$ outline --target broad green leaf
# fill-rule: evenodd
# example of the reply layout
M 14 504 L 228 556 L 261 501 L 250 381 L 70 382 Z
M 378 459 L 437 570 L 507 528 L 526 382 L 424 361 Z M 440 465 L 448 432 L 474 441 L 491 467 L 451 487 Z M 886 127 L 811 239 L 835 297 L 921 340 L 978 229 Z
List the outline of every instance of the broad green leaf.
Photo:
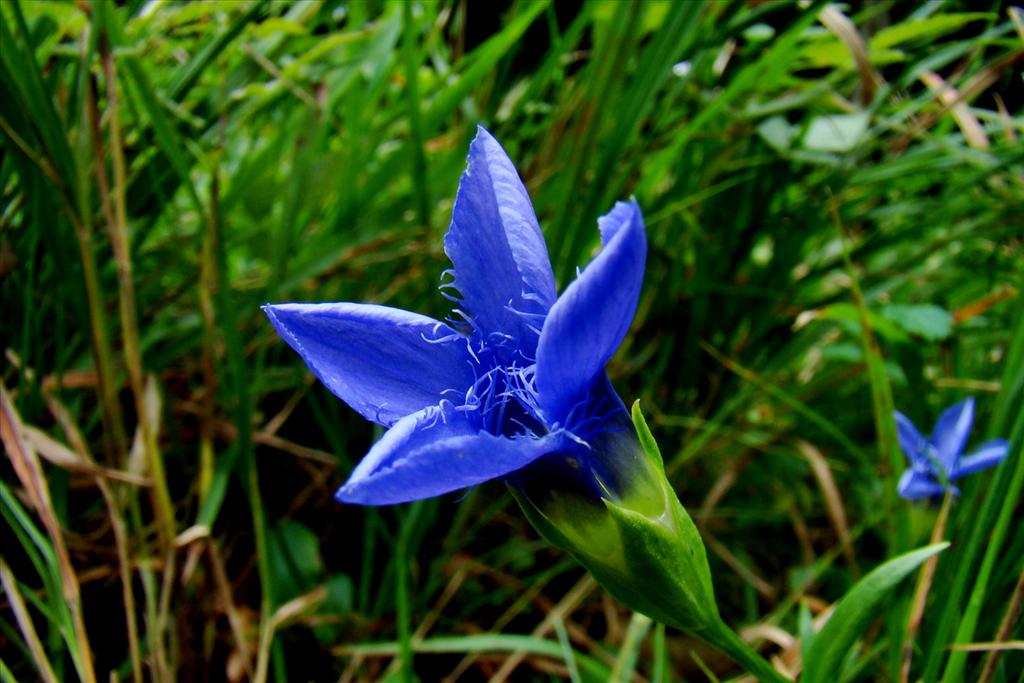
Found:
M 841 664 L 852 646 L 872 621 L 884 612 L 883 603 L 890 592 L 897 584 L 925 561 L 948 547 L 949 543 L 938 543 L 907 553 L 887 562 L 874 570 L 855 584 L 836 606 L 830 619 L 816 636 L 807 654 L 802 682 L 807 683 L 821 683 L 838 680 Z
M 873 311 L 868 311 L 868 320 L 874 332 L 894 342 L 908 341 L 908 337 L 902 328 L 891 320 Z M 847 303 L 838 303 L 826 307 L 817 312 L 813 319 L 842 321 L 855 323 L 859 329 L 860 315 L 855 305 Z
M 268 536 L 268 551 L 271 574 L 274 580 L 275 590 L 275 600 L 282 603 L 300 595 L 318 583 L 324 573 L 324 567 L 319 548 L 319 540 L 309 528 L 295 521 L 286 519 L 270 529 Z
M 804 147 L 812 150 L 836 152 L 846 152 L 852 150 L 863 140 L 868 129 L 870 115 L 866 113 L 856 113 L 852 114 L 839 114 L 819 116 L 812 120 L 803 140 Z
M 952 334 L 953 320 L 952 315 L 944 309 L 936 305 L 931 304 L 915 305 L 892 304 L 880 308 L 881 315 L 897 324 L 908 333 L 920 336 L 932 341 L 948 338 Z
M 325 583 L 328 593 L 327 599 L 323 602 L 322 611 L 337 615 L 347 614 L 353 609 L 353 583 L 351 577 L 346 574 L 333 574 Z
M 794 139 L 798 132 L 798 128 L 788 123 L 784 117 L 780 115 L 776 115 L 769 118 L 758 125 L 757 131 L 761 138 L 771 147 L 777 151 L 782 152 L 786 152 L 790 150 Z

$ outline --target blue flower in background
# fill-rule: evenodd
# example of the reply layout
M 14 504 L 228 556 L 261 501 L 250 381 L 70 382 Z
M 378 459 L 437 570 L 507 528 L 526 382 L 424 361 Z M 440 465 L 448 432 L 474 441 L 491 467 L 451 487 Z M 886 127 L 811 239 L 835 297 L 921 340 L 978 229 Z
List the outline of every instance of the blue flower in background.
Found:
M 263 307 L 279 335 L 294 348 L 327 388 L 368 419 L 388 428 L 336 495 L 343 502 L 377 505 L 397 503 L 430 497 L 502 477 L 517 484 L 554 476 L 598 497 L 616 491 L 629 471 L 631 457 L 642 457 L 639 448 L 621 448 L 621 439 L 636 439 L 629 416 L 603 371 L 631 325 L 641 288 L 646 256 L 646 236 L 641 214 L 636 202 L 620 202 L 598 221 L 603 249 L 558 298 L 546 246 L 525 187 L 500 144 L 482 127 L 470 146 L 467 168 L 461 179 L 443 248 L 453 264 L 448 284 L 458 307 L 447 322 L 385 306 L 353 303 L 277 304 Z
M 974 399 L 971 397 L 945 410 L 937 420 L 931 439 L 924 438 L 910 420 L 900 412 L 895 412 L 895 417 L 899 442 L 911 465 L 899 480 L 898 493 L 907 500 L 914 500 L 942 495 L 950 486 L 950 482 L 967 475 L 996 465 L 1004 459 L 1008 452 L 1008 442 L 1003 439 L 995 439 L 982 444 L 972 455 L 962 456 L 974 420 Z

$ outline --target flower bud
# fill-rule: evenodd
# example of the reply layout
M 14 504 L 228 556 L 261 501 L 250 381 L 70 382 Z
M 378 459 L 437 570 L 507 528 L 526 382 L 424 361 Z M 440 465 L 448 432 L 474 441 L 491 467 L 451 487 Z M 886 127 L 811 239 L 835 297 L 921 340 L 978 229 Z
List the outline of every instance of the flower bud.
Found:
M 661 455 L 637 403 L 632 408 L 633 428 L 603 432 L 589 442 L 589 471 L 578 472 L 575 476 L 559 476 L 557 458 L 542 469 L 534 468 L 515 481 L 510 488 L 530 522 L 547 541 L 573 555 L 607 591 L 626 606 L 663 623 L 700 635 L 715 629 L 720 624 L 704 545 L 693 523 L 667 480 Z

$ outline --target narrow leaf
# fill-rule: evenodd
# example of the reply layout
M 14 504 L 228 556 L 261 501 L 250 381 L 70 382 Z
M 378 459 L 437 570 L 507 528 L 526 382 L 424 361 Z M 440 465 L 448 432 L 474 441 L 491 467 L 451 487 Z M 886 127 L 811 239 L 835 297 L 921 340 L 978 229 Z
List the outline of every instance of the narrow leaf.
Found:
M 837 680 L 839 669 L 854 642 L 882 610 L 884 599 L 897 584 L 927 559 L 948 547 L 949 543 L 938 543 L 907 553 L 885 563 L 860 580 L 837 604 L 830 619 L 816 636 L 808 651 L 803 679 L 804 683 L 821 683 Z

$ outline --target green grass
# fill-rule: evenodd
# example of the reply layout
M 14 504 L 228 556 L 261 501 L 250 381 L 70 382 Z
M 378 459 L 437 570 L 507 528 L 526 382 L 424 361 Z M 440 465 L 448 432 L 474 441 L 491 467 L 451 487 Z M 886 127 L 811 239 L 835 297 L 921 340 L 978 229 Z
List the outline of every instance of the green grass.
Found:
M 1011 456 L 999 468 L 960 482 L 911 654 L 912 681 L 1013 681 L 1024 665 L 1021 650 L 951 647 L 1021 639 L 1007 606 L 1021 599 L 1024 539 L 1019 522 L 1024 471 L 1024 161 L 1020 87 L 1024 22 L 1007 3 L 977 14 L 962 1 L 834 6 L 864 38 L 867 70 L 819 19 L 823 4 L 720 2 L 509 2 L 499 15 L 480 2 L 81 2 L 0 2 L 0 338 L 4 359 L 0 676 L 17 680 L 219 680 L 351 680 L 534 679 L 679 681 L 738 675 L 737 667 L 692 639 L 631 614 L 606 597 L 574 562 L 540 542 L 499 483 L 409 506 L 373 509 L 336 505 L 331 495 L 379 433 L 317 383 L 258 310 L 266 301 L 369 301 L 444 317 L 449 303 L 435 291 L 446 262 L 441 245 L 470 138 L 479 122 L 501 139 L 531 190 L 561 288 L 597 249 L 596 217 L 631 194 L 645 211 L 650 247 L 645 288 L 631 334 L 608 370 L 624 400 L 641 399 L 677 491 L 706 538 L 722 616 L 737 626 L 771 626 L 790 639 L 788 662 L 824 610 L 874 567 L 928 542 L 939 506 L 907 503 L 894 494 L 902 463 L 889 417 L 893 405 L 926 428 L 945 406 L 972 394 L 979 400 L 973 444 L 998 436 L 1011 439 Z M 844 680 L 901 680 L 913 581 L 902 583 L 845 663 Z M 956 88 L 961 100 L 943 103 L 934 83 Z

